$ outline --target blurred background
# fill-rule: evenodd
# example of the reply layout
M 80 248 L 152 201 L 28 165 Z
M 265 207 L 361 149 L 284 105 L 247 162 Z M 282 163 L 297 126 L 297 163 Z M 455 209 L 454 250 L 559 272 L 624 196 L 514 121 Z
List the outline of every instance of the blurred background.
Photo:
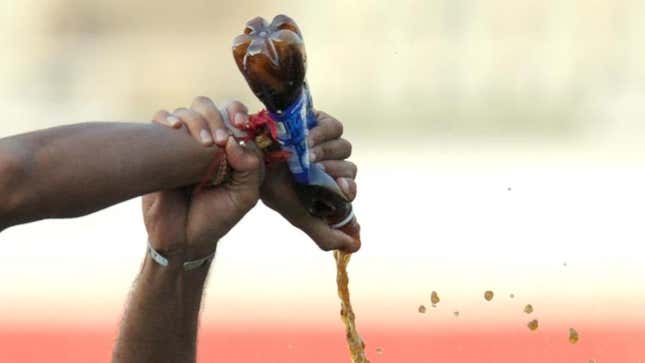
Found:
M 236 68 L 231 55 L 231 40 L 251 17 L 287 13 L 297 21 L 304 34 L 308 55 L 308 78 L 316 106 L 345 122 L 345 136 L 355 144 L 352 159 L 359 165 L 359 194 L 355 207 L 363 228 L 363 248 L 350 263 L 351 290 L 358 322 L 371 362 L 642 362 L 645 358 L 644 227 L 645 203 L 645 3 L 639 0 L 575 1 L 282 1 L 5 0 L 0 6 L 0 137 L 37 129 L 85 121 L 148 121 L 156 110 L 188 106 L 195 96 L 206 95 L 219 102 L 237 98 L 256 111 L 261 108 Z M 108 362 L 123 308 L 144 254 L 146 236 L 139 214 L 138 199 L 77 220 L 47 221 L 11 228 L 0 235 L 0 362 Z M 333 259 L 266 208 L 259 206 L 221 242 L 204 301 L 199 344 L 199 362 L 349 362 L 338 312 Z M 569 328 L 577 329 L 581 339 L 575 346 L 567 340 Z M 435 289 L 442 300 L 431 308 L 430 294 Z M 532 318 L 540 322 L 537 332 L 526 328 Z M 495 291 L 493 301 L 483 299 L 485 290 Z M 530 302 L 536 311 L 527 315 L 522 309 Z

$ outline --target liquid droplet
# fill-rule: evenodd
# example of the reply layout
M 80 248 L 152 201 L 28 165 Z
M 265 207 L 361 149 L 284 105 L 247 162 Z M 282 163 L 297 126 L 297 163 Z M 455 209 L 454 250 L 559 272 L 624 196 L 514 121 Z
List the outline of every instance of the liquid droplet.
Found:
M 537 330 L 539 325 L 538 322 L 539 321 L 535 319 L 531 321 L 527 324 L 527 325 L 530 330 L 533 331 Z
M 577 331 L 575 329 L 571 328 L 569 330 L 569 341 L 571 344 L 575 344 L 577 343 L 579 339 L 579 335 Z
M 436 291 L 432 291 L 431 296 L 431 300 L 433 307 L 439 302 L 440 302 L 440 299 L 437 292 Z

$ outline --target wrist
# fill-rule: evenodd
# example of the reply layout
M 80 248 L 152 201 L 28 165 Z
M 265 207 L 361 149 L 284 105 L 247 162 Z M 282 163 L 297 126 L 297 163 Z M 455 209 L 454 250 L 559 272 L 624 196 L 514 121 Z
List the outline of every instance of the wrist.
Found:
M 177 254 L 162 258 L 166 260 L 168 264 L 162 264 L 152 256 L 154 252 L 148 250 L 145 255 L 141 273 L 141 278 L 148 287 L 160 286 L 176 287 L 188 284 L 198 286 L 200 282 L 204 282 L 212 264 L 213 258 L 203 261 L 199 266 L 189 269 L 184 265 L 185 261 L 183 255 Z
M 146 256 L 160 267 L 172 270 L 181 270 L 188 271 L 204 267 L 209 266 L 214 258 L 216 247 L 216 243 L 200 245 L 180 245 L 168 248 L 160 247 L 160 244 L 149 241 Z
M 148 238 L 149 246 L 170 260 L 182 260 L 186 261 L 195 260 L 209 255 L 215 252 L 219 239 L 215 239 L 214 242 L 206 243 L 168 242 L 168 239 L 157 237 L 151 234 Z
M 173 264 L 164 267 L 155 262 L 148 253 L 146 254 L 143 265 L 135 286 L 135 296 L 144 297 L 144 307 L 149 313 L 156 314 L 163 316 L 162 312 L 154 313 L 155 307 L 170 304 L 189 315 L 188 317 L 179 317 L 180 321 L 196 320 L 196 314 L 197 314 L 209 271 L 209 266 L 204 266 L 193 271 L 185 271 L 181 265 Z

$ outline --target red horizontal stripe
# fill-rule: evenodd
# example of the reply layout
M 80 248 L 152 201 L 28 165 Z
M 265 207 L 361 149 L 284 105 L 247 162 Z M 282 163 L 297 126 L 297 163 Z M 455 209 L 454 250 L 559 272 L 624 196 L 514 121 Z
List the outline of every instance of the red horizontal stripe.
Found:
M 604 326 L 582 326 L 574 327 L 580 332 L 580 341 L 573 346 L 567 339 L 568 327 L 554 328 L 532 332 L 522 326 L 488 331 L 442 331 L 438 328 L 426 331 L 408 331 L 400 329 L 389 331 L 385 328 L 363 328 L 368 354 L 373 363 L 465 362 L 526 363 L 550 362 L 555 363 L 588 362 L 592 359 L 597 362 L 640 362 L 645 360 L 645 327 L 626 327 L 618 325 Z M 254 363 L 325 363 L 348 362 L 342 327 L 335 329 L 309 327 L 287 328 L 275 325 L 256 328 L 252 326 L 220 327 L 203 327 L 199 342 L 199 362 Z M 40 327 L 21 328 L 17 327 L 0 327 L 0 362 L 27 363 L 77 363 L 108 362 L 117 327 L 49 327 L 44 325 Z M 376 347 L 384 349 L 381 356 L 376 353 Z

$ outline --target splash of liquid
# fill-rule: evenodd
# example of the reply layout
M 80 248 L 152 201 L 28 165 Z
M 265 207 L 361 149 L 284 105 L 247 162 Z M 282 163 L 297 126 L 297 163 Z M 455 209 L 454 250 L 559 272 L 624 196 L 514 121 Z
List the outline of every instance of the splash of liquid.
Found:
M 341 301 L 341 317 L 346 329 L 346 338 L 352 361 L 352 363 L 370 363 L 365 354 L 365 345 L 356 328 L 355 319 L 355 315 L 351 306 L 349 288 L 349 280 L 347 272 L 347 266 L 352 254 L 336 250 L 334 254 L 337 266 L 337 278 L 338 294 Z
M 530 330 L 533 331 L 537 330 L 539 325 L 537 319 L 530 321 L 527 325 Z
M 571 344 L 575 344 L 577 343 L 579 339 L 579 335 L 577 331 L 573 328 L 570 328 L 569 331 L 569 341 Z
M 431 302 L 433 306 L 433 307 L 440 302 L 440 299 L 438 293 L 436 291 L 432 291 L 431 294 Z

